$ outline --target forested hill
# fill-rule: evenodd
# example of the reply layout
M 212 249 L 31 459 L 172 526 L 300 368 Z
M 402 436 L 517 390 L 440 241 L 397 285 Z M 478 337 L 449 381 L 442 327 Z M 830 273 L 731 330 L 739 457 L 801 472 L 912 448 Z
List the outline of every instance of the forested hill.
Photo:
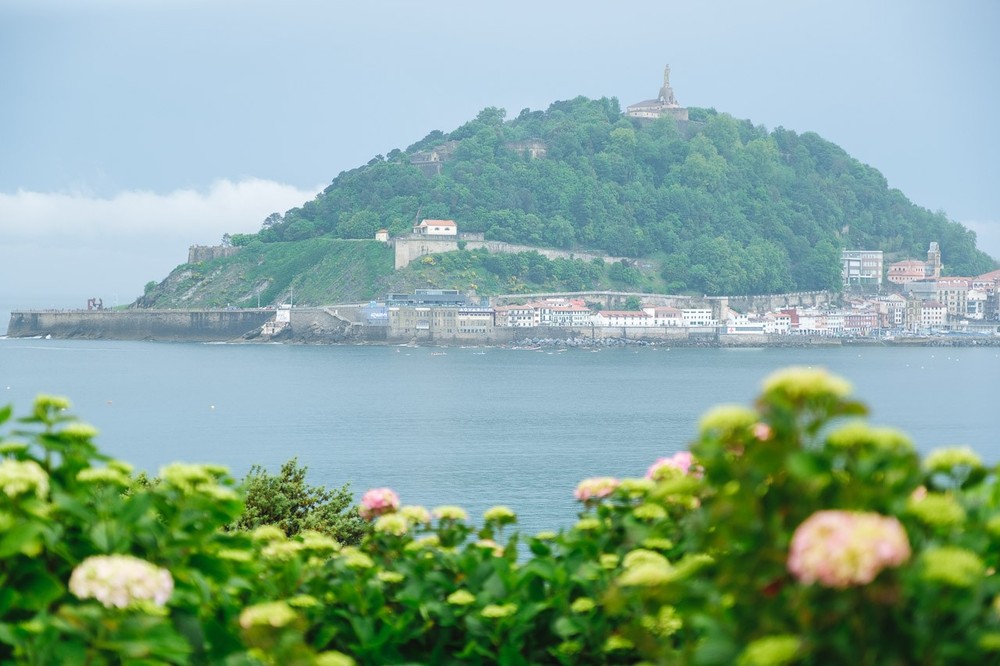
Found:
M 484 232 L 487 238 L 539 246 L 603 251 L 611 255 L 644 258 L 661 273 L 665 289 L 713 294 L 764 293 L 839 287 L 841 249 L 882 249 L 890 260 L 925 257 L 929 242 L 939 241 L 947 274 L 970 275 L 992 270 L 996 262 L 975 247 L 975 233 L 937 213 L 915 206 L 898 190 L 890 189 L 881 173 L 849 156 L 844 150 L 813 133 L 800 134 L 780 128 L 770 131 L 714 110 L 690 109 L 691 121 L 642 121 L 623 116 L 617 100 L 577 98 L 552 104 L 546 111 L 525 110 L 509 121 L 502 109 L 488 108 L 451 133 L 435 131 L 408 148 L 377 156 L 365 166 L 340 174 L 319 196 L 298 208 L 270 216 L 258 234 L 234 236 L 237 245 L 303 240 L 319 236 L 369 240 L 381 226 L 396 234 L 408 233 L 416 217 L 455 219 L 463 232 Z

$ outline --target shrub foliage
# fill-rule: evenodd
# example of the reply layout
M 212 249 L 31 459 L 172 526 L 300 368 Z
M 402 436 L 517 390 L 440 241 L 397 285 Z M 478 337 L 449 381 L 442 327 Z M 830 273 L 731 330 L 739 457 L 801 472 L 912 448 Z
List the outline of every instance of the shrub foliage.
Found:
M 513 511 L 499 505 L 474 521 L 460 508 L 407 506 L 388 488 L 366 492 L 358 513 L 368 526 L 330 536 L 324 506 L 342 519 L 346 494 L 310 488 L 295 460 L 286 464 L 277 478 L 255 468 L 245 485 L 250 497 L 294 489 L 278 512 L 248 498 L 222 467 L 176 464 L 164 467 L 156 480 L 137 483 L 128 466 L 103 456 L 92 442 L 96 432 L 68 415 L 66 400 L 40 396 L 30 414 L 14 421 L 11 408 L 0 409 L 0 422 L 8 424 L 0 454 L 0 661 L 20 663 L 161 664 L 983 664 L 1000 659 L 1000 490 L 996 473 L 967 448 L 939 450 L 922 461 L 902 432 L 869 426 L 847 383 L 820 370 L 790 369 L 770 377 L 753 407 L 721 406 L 705 415 L 689 450 L 655 461 L 642 479 L 584 479 L 575 493 L 582 506 L 577 523 L 559 532 L 520 535 Z M 226 525 L 257 526 L 253 531 L 227 530 Z

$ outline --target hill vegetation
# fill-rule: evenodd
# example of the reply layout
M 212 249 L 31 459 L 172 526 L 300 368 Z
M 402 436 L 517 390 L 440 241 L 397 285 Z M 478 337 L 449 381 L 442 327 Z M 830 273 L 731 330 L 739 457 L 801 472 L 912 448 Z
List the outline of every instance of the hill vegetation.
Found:
M 736 294 L 839 288 L 841 249 L 883 249 L 889 260 L 924 257 L 929 241 L 939 241 L 947 274 L 972 276 L 993 269 L 996 262 L 975 247 L 975 234 L 944 215 L 915 206 L 878 172 L 815 134 L 765 128 L 711 109 L 690 109 L 691 122 L 625 118 L 616 99 L 577 98 L 506 120 L 504 110 L 490 107 L 451 133 L 435 131 L 405 150 L 395 149 L 339 176 L 316 198 L 282 214 L 270 214 L 257 234 L 235 234 L 230 241 L 245 248 L 237 257 L 201 267 L 180 267 L 189 280 L 230 274 L 225 293 L 176 280 L 147 294 L 149 304 L 219 304 L 220 298 L 246 305 L 259 294 L 268 303 L 293 286 L 303 302 L 369 299 L 398 284 L 508 291 L 520 283 L 566 288 L 612 288 L 628 286 L 673 293 Z M 395 235 L 407 233 L 416 218 L 454 218 L 463 232 L 483 232 L 486 238 L 533 246 L 595 251 L 640 259 L 618 268 L 532 257 L 512 260 L 472 253 L 454 261 L 458 274 L 443 271 L 439 261 L 418 264 L 394 276 L 387 251 L 332 241 L 371 239 L 380 227 Z

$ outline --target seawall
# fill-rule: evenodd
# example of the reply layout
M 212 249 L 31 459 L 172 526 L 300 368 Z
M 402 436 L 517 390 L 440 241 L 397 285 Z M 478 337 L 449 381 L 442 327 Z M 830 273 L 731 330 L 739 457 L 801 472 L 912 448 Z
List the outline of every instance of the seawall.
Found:
M 12 311 L 6 335 L 13 337 L 51 336 L 57 338 L 186 341 L 223 341 L 236 339 L 260 327 L 275 316 L 272 309 L 250 310 L 81 310 L 59 311 Z

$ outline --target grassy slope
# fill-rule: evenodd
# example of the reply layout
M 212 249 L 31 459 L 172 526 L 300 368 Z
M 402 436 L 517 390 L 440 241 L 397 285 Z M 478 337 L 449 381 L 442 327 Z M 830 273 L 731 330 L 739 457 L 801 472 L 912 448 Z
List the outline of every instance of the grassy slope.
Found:
M 250 244 L 232 258 L 179 266 L 162 282 L 146 294 L 146 304 L 155 307 L 174 308 L 223 307 L 255 307 L 259 303 L 265 305 L 287 302 L 293 291 L 296 304 L 309 305 L 367 300 L 383 295 L 393 270 L 393 254 L 391 248 L 374 241 L 350 241 L 325 238 L 315 238 L 293 243 Z

